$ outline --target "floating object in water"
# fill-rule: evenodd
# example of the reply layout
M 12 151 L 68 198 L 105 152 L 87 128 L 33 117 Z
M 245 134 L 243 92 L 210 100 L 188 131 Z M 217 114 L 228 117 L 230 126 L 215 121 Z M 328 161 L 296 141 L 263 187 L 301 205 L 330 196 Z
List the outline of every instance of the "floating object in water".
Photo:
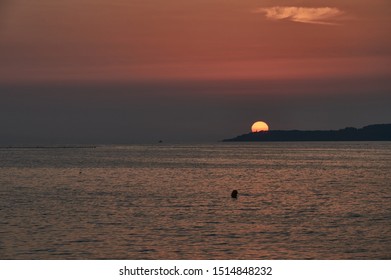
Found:
M 238 194 L 238 191 L 237 190 L 233 190 L 231 194 L 232 199 L 233 198 L 237 198 Z

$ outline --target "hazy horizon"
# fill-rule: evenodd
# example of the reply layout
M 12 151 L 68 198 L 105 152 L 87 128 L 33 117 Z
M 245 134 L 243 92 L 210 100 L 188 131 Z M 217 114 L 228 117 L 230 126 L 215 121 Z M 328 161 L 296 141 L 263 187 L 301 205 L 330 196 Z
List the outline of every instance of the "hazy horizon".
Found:
M 267 122 L 271 129 L 336 129 L 391 122 L 391 17 L 391 6 L 388 0 L 330 0 L 326 1 L 294 0 L 247 0 L 241 1 L 203 0 L 182 2 L 178 0 L 158 1 L 85 0 L 60 2 L 45 0 L 32 1 L 16 0 L 0 2 L 0 144 L 37 143 L 154 143 L 160 140 L 168 142 L 212 142 L 249 132 L 253 122 L 260 120 Z

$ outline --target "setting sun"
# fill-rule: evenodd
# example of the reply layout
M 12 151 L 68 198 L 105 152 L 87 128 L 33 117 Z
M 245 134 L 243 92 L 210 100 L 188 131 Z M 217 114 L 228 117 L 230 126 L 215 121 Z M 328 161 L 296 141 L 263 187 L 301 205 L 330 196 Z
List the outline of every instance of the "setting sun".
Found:
M 264 122 L 262 121 L 258 121 L 256 122 L 252 125 L 251 130 L 253 133 L 263 131 L 267 131 L 269 130 L 269 126 Z

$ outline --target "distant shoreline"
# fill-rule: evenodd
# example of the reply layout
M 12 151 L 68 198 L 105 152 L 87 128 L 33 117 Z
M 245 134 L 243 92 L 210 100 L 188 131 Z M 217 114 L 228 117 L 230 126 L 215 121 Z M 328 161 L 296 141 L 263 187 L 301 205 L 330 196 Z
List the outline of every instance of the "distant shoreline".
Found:
M 358 129 L 353 127 L 349 127 L 338 130 L 310 130 L 306 131 L 298 130 L 275 130 L 258 132 L 245 134 L 233 138 L 221 140 L 224 142 L 266 142 L 311 141 L 391 141 L 391 124 L 374 124 Z

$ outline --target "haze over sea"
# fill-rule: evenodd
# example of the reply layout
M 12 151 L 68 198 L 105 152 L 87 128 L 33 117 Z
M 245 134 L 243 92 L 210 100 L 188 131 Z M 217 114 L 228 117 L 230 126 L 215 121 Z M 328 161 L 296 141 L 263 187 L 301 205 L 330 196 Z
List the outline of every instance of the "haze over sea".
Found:
M 172 145 L 168 144 L 117 146 L 99 146 L 95 148 L 0 148 L 0 259 L 391 259 L 391 142 L 271 142 L 267 143 L 224 143 L 193 145 Z M 237 199 L 231 199 L 230 194 L 233 189 L 240 191 Z

